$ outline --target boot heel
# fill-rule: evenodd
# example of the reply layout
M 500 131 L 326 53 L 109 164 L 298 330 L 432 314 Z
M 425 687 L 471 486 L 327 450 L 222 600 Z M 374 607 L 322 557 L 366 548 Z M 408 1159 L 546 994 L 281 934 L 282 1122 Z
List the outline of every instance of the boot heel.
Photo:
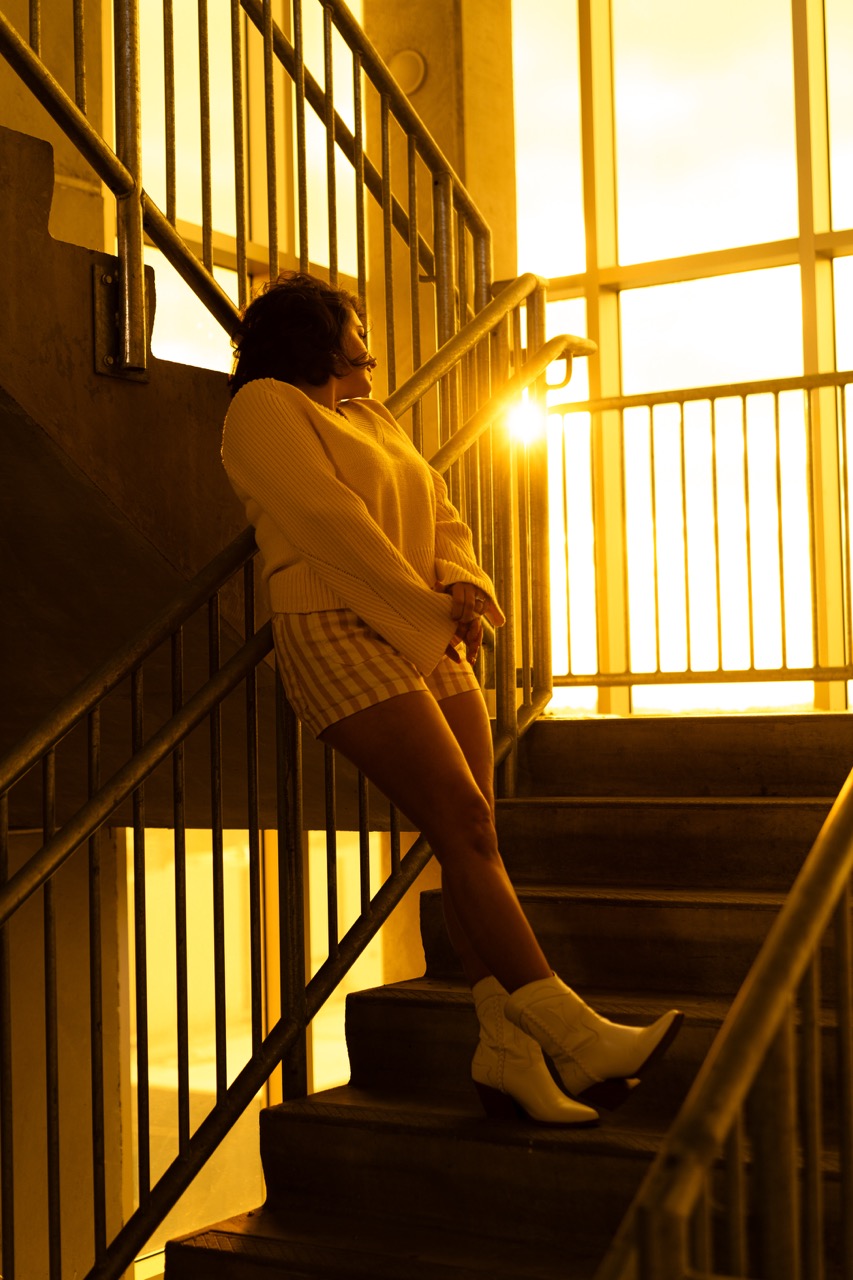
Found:
M 489 1086 L 474 1081 L 474 1086 L 479 1097 L 484 1113 L 490 1118 L 505 1120 L 509 1119 L 528 1118 L 521 1108 L 509 1095 Z

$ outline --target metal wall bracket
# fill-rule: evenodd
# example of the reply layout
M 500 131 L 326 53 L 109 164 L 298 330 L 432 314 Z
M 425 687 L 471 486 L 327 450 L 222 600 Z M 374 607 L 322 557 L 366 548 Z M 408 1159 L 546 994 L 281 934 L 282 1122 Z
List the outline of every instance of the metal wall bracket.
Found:
M 147 370 L 129 369 L 121 364 L 119 333 L 119 262 L 115 258 L 112 263 L 96 263 L 92 265 L 93 302 L 94 370 L 98 374 L 139 382 L 146 382 L 150 379 Z

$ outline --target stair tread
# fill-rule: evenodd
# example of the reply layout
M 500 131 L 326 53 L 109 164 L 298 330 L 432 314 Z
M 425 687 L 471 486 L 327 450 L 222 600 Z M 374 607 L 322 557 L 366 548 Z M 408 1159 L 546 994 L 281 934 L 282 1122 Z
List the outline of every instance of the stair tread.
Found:
M 343 1085 L 265 1109 L 261 1124 L 274 1127 L 292 1120 L 349 1127 L 362 1127 L 409 1135 L 421 1134 L 538 1150 L 579 1149 L 588 1154 L 653 1156 L 660 1144 L 660 1129 L 649 1123 L 642 1107 L 642 1085 L 638 1086 L 618 1110 L 601 1112 L 601 1125 L 590 1129 L 542 1125 L 525 1119 L 494 1120 L 484 1116 L 473 1088 L 468 1092 L 438 1090 L 429 1094 L 404 1090 L 374 1089 Z
M 783 905 L 788 895 L 781 891 L 763 891 L 719 889 L 666 889 L 655 887 L 628 888 L 604 886 L 576 885 L 560 886 L 525 884 L 516 887 L 519 900 L 533 903 L 568 902 L 577 905 L 585 902 L 616 905 L 669 905 L 680 908 L 721 907 L 750 909 L 761 908 L 777 909 Z M 423 897 L 439 897 L 441 892 L 440 888 L 424 891 Z
M 728 809 L 747 810 L 792 809 L 811 807 L 828 812 L 834 802 L 833 798 L 825 795 L 781 796 L 769 796 L 687 795 L 683 796 L 618 794 L 614 795 L 561 795 L 557 794 L 501 798 L 496 801 L 497 812 L 528 808 L 623 808 Z
M 283 1224 L 271 1209 L 262 1207 L 186 1235 L 168 1245 L 167 1262 L 188 1262 L 181 1274 L 194 1275 L 193 1253 L 215 1258 L 223 1255 L 273 1269 L 281 1276 L 340 1276 L 369 1277 L 379 1280 L 503 1280 L 549 1280 L 558 1275 L 566 1280 L 583 1280 L 593 1273 L 597 1255 L 573 1249 L 571 1257 L 550 1243 L 537 1240 L 533 1249 L 530 1242 L 479 1235 L 474 1230 L 461 1232 L 443 1224 L 440 1230 L 379 1215 L 350 1217 L 343 1213 L 302 1213 L 298 1222 Z
M 412 1006 L 453 1004 L 473 1008 L 470 990 L 463 981 L 422 977 L 350 993 L 347 998 L 348 1004 L 368 1001 Z M 651 1020 L 665 1010 L 666 998 L 662 995 L 643 993 L 616 993 L 585 988 L 583 994 L 584 998 L 604 1015 L 614 1020 L 622 1020 L 636 1014 L 638 1022 Z M 673 1000 L 693 1025 L 715 1025 L 722 1022 L 732 1002 L 724 998 L 699 996 L 686 998 L 680 996 Z

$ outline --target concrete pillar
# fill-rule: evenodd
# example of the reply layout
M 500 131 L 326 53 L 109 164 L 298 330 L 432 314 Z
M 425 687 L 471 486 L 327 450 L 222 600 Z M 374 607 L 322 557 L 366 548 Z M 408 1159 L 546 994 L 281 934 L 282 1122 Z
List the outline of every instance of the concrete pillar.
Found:
M 364 0 L 364 24 L 366 32 L 410 98 L 412 104 L 493 228 L 495 278 L 514 277 L 517 270 L 516 214 L 511 14 L 511 0 L 434 0 L 426 5 L 416 0 Z M 422 66 L 418 75 L 418 62 L 411 55 L 418 54 Z

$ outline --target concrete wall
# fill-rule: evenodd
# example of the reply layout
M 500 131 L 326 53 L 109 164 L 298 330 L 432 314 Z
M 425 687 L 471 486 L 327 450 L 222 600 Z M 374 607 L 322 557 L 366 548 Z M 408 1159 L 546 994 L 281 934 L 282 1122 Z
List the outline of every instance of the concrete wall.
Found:
M 0 124 L 51 142 L 56 157 L 56 192 L 51 213 L 51 232 L 57 238 L 94 249 L 112 249 L 115 235 L 115 199 L 34 96 L 4 60 L 0 58 Z M 112 136 L 112 63 L 110 7 L 101 0 L 87 0 L 85 12 L 86 115 L 94 129 L 110 140 Z M 68 96 L 75 98 L 74 42 L 71 5 L 54 2 L 42 3 L 42 59 Z M 29 41 L 29 0 L 8 0 L 3 6 L 4 14 L 25 42 Z

